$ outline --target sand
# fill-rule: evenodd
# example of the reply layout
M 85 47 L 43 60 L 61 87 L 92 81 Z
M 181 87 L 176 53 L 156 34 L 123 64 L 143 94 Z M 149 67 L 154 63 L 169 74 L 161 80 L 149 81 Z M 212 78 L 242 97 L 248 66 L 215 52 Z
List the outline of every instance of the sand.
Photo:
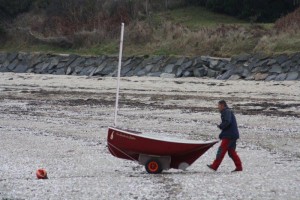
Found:
M 243 161 L 245 170 L 241 173 L 229 173 L 235 168 L 232 162 L 227 156 L 218 172 L 212 172 L 206 167 L 215 157 L 217 144 L 185 171 L 171 170 L 159 175 L 148 175 L 143 168 L 136 163 L 115 158 L 109 153 L 106 147 L 107 127 L 113 124 L 114 103 L 116 82 L 115 78 L 87 77 L 0 73 L 0 199 L 207 199 L 300 199 L 300 82 L 288 82 L 222 81 L 193 78 L 168 79 L 144 77 L 123 78 L 121 84 L 120 107 L 118 119 L 118 126 L 149 133 L 187 139 L 206 140 L 217 139 L 219 132 L 215 125 L 221 119 L 215 108 L 216 102 L 220 99 L 226 99 L 235 112 L 238 120 L 241 135 L 237 149 Z M 49 180 L 36 180 L 35 171 L 39 168 L 46 168 Z

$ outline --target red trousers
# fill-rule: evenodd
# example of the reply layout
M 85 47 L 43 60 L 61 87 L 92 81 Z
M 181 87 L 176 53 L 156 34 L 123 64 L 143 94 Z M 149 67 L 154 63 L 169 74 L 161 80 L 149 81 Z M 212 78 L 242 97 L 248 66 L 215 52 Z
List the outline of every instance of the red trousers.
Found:
M 224 139 L 222 139 L 222 141 L 217 153 L 216 158 L 212 165 L 210 166 L 215 170 L 217 170 L 226 154 L 228 152 L 229 157 L 234 161 L 237 170 L 242 170 L 242 163 L 236 151 L 236 140 Z

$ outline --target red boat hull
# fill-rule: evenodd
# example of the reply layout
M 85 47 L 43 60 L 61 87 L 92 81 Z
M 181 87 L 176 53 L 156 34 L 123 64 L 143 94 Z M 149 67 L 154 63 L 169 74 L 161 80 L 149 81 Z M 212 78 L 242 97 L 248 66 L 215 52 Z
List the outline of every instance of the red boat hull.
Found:
M 189 141 L 178 141 L 166 140 L 144 136 L 143 134 L 139 134 L 135 132 L 118 129 L 109 127 L 107 140 L 108 148 L 112 155 L 116 157 L 131 160 L 138 161 L 140 155 L 161 156 L 167 156 L 171 157 L 170 168 L 178 169 L 181 163 L 186 163 L 190 165 L 201 156 L 218 141 L 207 142 Z

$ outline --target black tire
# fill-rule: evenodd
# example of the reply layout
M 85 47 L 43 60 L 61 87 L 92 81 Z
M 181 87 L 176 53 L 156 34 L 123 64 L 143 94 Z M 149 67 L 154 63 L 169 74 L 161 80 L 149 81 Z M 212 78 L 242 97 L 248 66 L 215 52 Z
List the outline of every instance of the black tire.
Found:
M 158 174 L 162 172 L 163 171 L 161 163 L 158 159 L 150 159 L 150 161 L 149 159 L 145 165 L 145 168 L 148 173 L 151 174 Z

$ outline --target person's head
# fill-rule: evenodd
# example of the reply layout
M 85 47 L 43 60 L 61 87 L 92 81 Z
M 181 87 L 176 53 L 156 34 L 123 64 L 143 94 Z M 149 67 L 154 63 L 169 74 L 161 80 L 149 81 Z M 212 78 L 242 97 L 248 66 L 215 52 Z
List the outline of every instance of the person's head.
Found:
M 218 109 L 220 112 L 224 110 L 224 109 L 228 107 L 226 101 L 224 100 L 220 100 L 218 103 Z

